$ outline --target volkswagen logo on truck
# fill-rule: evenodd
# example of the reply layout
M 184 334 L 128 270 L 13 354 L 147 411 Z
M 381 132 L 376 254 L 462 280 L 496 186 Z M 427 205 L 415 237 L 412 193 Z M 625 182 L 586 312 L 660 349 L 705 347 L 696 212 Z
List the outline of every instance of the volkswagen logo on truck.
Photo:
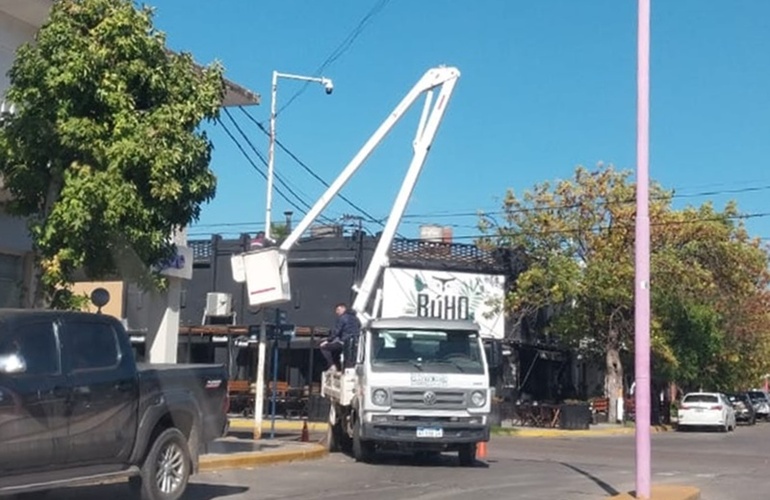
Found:
M 423 400 L 426 405 L 431 406 L 435 404 L 437 400 L 436 394 L 432 391 L 428 391 L 424 393 Z

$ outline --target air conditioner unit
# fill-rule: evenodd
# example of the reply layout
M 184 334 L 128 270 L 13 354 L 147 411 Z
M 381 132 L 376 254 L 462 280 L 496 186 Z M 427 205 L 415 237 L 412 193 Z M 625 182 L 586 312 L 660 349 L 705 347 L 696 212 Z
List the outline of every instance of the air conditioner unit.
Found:
M 207 292 L 205 313 L 207 317 L 228 317 L 232 315 L 232 294 L 228 293 L 223 293 L 212 292 L 208 293 Z

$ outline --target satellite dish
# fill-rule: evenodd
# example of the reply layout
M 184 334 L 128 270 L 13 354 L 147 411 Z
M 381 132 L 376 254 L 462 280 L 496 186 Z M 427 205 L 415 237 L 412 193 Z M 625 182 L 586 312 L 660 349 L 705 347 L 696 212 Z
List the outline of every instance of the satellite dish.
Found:
M 110 296 L 109 292 L 105 289 L 100 287 L 93 290 L 90 297 L 91 301 L 98 309 L 98 313 L 101 313 L 101 308 L 108 304 L 110 300 Z

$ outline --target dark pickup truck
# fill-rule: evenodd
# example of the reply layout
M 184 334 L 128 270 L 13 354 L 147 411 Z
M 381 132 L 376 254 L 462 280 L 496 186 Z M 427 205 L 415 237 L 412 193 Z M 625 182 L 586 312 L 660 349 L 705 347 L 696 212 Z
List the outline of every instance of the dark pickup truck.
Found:
M 176 500 L 184 493 L 189 477 L 197 471 L 199 455 L 211 441 L 224 435 L 227 430 L 227 374 L 223 365 L 142 365 L 135 362 L 129 339 L 121 323 L 110 316 L 77 312 L 0 309 L 0 495 L 23 494 L 83 483 L 93 483 L 116 478 L 127 478 L 130 486 L 140 498 L 147 500 Z

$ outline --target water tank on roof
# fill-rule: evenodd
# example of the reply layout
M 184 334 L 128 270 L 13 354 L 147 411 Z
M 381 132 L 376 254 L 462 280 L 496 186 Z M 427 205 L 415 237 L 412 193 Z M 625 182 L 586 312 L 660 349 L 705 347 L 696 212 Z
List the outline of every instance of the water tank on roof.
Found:
M 420 225 L 420 239 L 424 241 L 437 242 L 442 242 L 443 236 L 443 227 L 439 225 Z

